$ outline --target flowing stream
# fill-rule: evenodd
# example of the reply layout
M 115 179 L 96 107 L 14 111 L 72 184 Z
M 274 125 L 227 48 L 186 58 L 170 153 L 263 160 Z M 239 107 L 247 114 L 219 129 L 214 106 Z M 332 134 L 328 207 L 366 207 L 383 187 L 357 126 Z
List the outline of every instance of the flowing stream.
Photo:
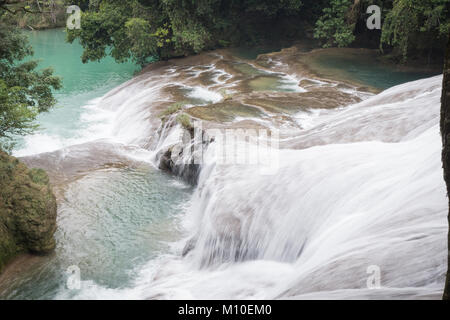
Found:
M 27 257 L 13 263 L 0 278 L 0 299 L 300 299 L 331 298 L 438 299 L 442 293 L 446 269 L 447 203 L 440 159 L 439 113 L 442 75 L 419 80 L 430 74 L 396 72 L 352 62 L 331 62 L 334 67 L 354 74 L 360 85 L 315 77 L 287 63 L 293 57 L 282 52 L 260 56 L 224 50 L 154 66 L 132 79 L 133 66 L 116 64 L 110 60 L 83 66 L 79 63 L 80 46 L 65 44 L 61 30 L 32 33 L 31 38 L 37 56 L 64 76 L 65 89 L 56 96 L 61 107 L 40 117 L 42 130 L 20 142 L 15 154 L 27 163 L 47 169 L 55 185 L 58 201 L 57 250 L 49 257 Z M 278 168 L 272 175 L 262 175 L 256 165 L 222 165 L 217 161 L 214 142 L 207 148 L 196 188 L 176 176 L 158 170 L 161 152 L 180 142 L 181 127 L 172 115 L 161 123 L 160 114 L 176 102 L 183 102 L 183 111 L 196 118 L 228 128 L 281 128 Z M 80 269 L 81 283 L 80 289 L 67 288 L 68 270 L 72 265 Z M 380 288 L 368 289 L 367 282 L 374 267 L 380 271 Z M 394 86 L 376 95 L 359 86 L 381 89 Z

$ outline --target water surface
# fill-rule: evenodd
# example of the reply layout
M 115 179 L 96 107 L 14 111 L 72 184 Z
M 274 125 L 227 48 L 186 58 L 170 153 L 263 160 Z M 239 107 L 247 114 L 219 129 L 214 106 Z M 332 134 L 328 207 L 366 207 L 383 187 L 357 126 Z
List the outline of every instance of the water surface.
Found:
M 20 139 L 15 154 L 21 156 L 56 150 L 64 146 L 70 145 L 82 140 L 86 140 L 86 128 L 93 125 L 90 118 L 91 109 L 86 108 L 94 98 L 100 97 L 116 86 L 132 78 L 133 74 L 138 68 L 131 63 L 118 64 L 110 56 L 98 62 L 91 62 L 84 64 L 80 61 L 83 49 L 78 42 L 70 44 L 65 41 L 66 34 L 63 28 L 43 31 L 27 31 L 34 53 L 33 59 L 40 60 L 38 68 L 53 67 L 54 74 L 62 78 L 63 88 L 55 92 L 56 106 L 49 112 L 38 115 L 38 120 L 41 128 L 36 134 Z
M 57 247 L 53 255 L 32 261 L 17 274 L 13 270 L 9 272 L 10 276 L 0 282 L 0 299 L 52 299 L 60 297 L 69 298 L 77 294 L 79 290 L 69 290 L 67 284 L 69 267 L 76 266 L 80 269 L 81 281 L 95 283 L 105 288 L 116 289 L 128 286 L 137 275 L 141 267 L 150 260 L 169 251 L 171 243 L 179 239 L 181 235 L 178 216 L 183 212 L 192 192 L 192 188 L 146 164 L 134 169 L 124 168 L 111 168 L 92 172 L 67 187 L 63 200 L 59 202 L 57 223 L 58 227 L 55 237 L 57 241 Z
M 283 151 L 281 170 L 272 176 L 259 176 L 256 167 L 233 167 L 206 172 L 194 198 L 192 188 L 146 163 L 133 166 L 109 166 L 85 173 L 65 186 L 58 210 L 57 248 L 51 256 L 29 260 L 20 267 L 20 272 L 11 269 L 0 280 L 0 298 L 15 299 L 188 297 L 193 298 L 265 298 L 298 297 L 318 290 L 334 290 L 352 287 L 358 297 L 377 294 L 365 291 L 367 265 L 381 265 L 385 283 L 394 289 L 386 295 L 398 299 L 397 289 L 420 287 L 426 294 L 435 296 L 444 274 L 444 246 L 446 205 L 439 155 L 440 138 L 436 130 L 439 108 L 439 79 L 435 78 L 402 87 L 355 107 L 330 111 L 324 125 L 313 124 L 305 136 L 294 137 L 295 149 Z M 30 34 L 38 58 L 43 57 L 42 66 L 54 65 L 56 73 L 64 77 L 64 89 L 57 94 L 59 108 L 38 118 L 43 128 L 39 134 L 26 137 L 19 154 L 31 154 L 96 139 L 95 121 L 101 127 L 103 119 L 95 109 L 97 98 L 131 77 L 134 69 L 131 64 L 119 65 L 108 58 L 99 63 L 80 64 L 81 46 L 65 44 L 63 31 L 55 30 Z M 150 125 L 153 108 L 166 97 L 160 93 L 174 81 L 190 83 L 180 87 L 184 98 L 203 105 L 216 116 L 225 109 L 239 115 L 242 110 L 231 97 L 221 103 L 220 88 L 207 86 L 212 79 L 193 78 L 189 80 L 187 75 L 175 76 L 169 72 L 160 76 L 152 74 L 111 94 L 99 104 L 116 112 L 115 125 L 133 138 L 147 139 L 156 129 Z M 342 74 L 371 86 L 386 87 L 427 75 L 422 73 L 399 76 L 396 71 L 372 65 L 370 61 L 335 57 L 322 62 L 324 74 Z M 267 74 L 241 63 L 237 70 L 252 79 L 249 84 L 254 94 L 269 95 L 301 94 L 297 79 Z M 67 284 L 69 266 L 76 266 L 81 270 L 82 290 L 68 290 Z M 185 235 L 198 239 L 190 254 L 183 258 L 177 250 L 172 250 Z M 99 144 L 94 142 L 96 150 L 89 154 L 99 157 Z M 301 145 L 318 145 L 320 140 L 323 147 L 307 148 Z M 415 277 L 404 277 L 405 268 Z M 255 58 L 255 52 L 248 52 L 247 59 Z M 430 221 L 435 224 L 434 234 L 429 225 Z M 138 295 L 128 295 L 135 288 Z M 189 215 L 184 214 L 190 204 Z M 424 89 L 424 95 L 415 92 Z M 193 230 L 184 226 L 193 224 Z
M 380 58 L 373 50 L 357 49 L 327 49 L 315 53 L 311 60 L 311 64 L 312 68 L 317 70 L 320 74 L 326 78 L 338 78 L 355 82 L 381 90 L 384 90 L 403 83 L 431 77 L 443 73 L 440 71 L 427 70 L 427 68 L 417 69 L 395 66 L 391 64 L 383 63 L 378 59 Z

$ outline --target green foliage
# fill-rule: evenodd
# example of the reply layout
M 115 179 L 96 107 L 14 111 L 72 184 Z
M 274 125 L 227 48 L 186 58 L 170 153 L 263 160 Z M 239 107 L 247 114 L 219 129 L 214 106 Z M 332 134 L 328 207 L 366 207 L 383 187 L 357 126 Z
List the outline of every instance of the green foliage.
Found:
M 380 43 L 385 47 L 391 47 L 406 57 L 409 50 L 413 48 L 419 52 L 432 48 L 437 48 L 442 51 L 449 29 L 449 0 L 266 0 L 131 0 L 127 1 L 111 0 L 98 0 L 94 1 L 80 0 L 80 5 L 87 9 L 82 15 L 81 30 L 68 30 L 68 41 L 79 39 L 84 51 L 82 58 L 83 62 L 99 60 L 109 54 L 120 62 L 130 59 L 143 66 L 153 59 L 165 59 L 193 54 L 210 49 L 244 44 L 255 45 L 266 39 L 277 40 L 281 38 L 290 39 L 297 39 L 310 34 L 314 25 L 314 37 L 320 40 L 325 47 L 335 46 L 342 47 L 350 45 L 364 37 L 373 47 Z M 365 11 L 370 4 L 381 5 L 384 23 L 381 40 L 379 31 L 367 29 L 365 25 L 368 17 Z
M 56 102 L 52 93 L 52 89 L 58 89 L 62 86 L 59 78 L 54 76 L 51 69 L 45 69 L 40 71 L 36 71 L 37 61 L 22 61 L 27 57 L 32 55 L 32 49 L 28 44 L 26 36 L 19 31 L 16 27 L 4 23 L 0 19 L 0 37 L 2 40 L 0 43 L 0 138 L 2 142 L 2 146 L 6 147 L 9 139 L 16 135 L 23 135 L 31 133 L 37 127 L 34 121 L 39 113 L 48 111 Z
M 183 113 L 181 114 L 179 114 L 176 119 L 179 124 L 184 128 L 188 130 L 192 130 L 193 126 L 190 118 L 187 114 Z
M 0 138 L 9 137 L 15 134 L 24 135 L 32 132 L 37 127 L 33 122 L 38 113 L 37 107 L 30 107 L 25 104 L 20 102 L 19 96 L 21 89 L 20 87 L 13 87 L 11 88 L 7 86 L 4 80 L 0 79 Z
M 183 108 L 186 103 L 184 102 L 176 102 L 171 105 L 163 112 L 160 115 L 161 118 L 165 118 L 179 111 Z
M 67 30 L 67 40 L 72 43 L 75 39 L 79 39 L 80 43 L 85 49 L 82 56 L 82 61 L 84 62 L 100 60 L 109 54 L 118 62 L 124 62 L 130 59 L 141 65 L 148 63 L 148 59 L 154 56 L 161 56 L 161 48 L 170 42 L 170 36 L 168 30 L 163 29 L 164 23 L 158 19 L 158 10 L 154 12 L 152 7 L 143 7 L 137 0 L 125 1 L 109 0 L 111 1 L 103 1 L 96 7 L 90 11 L 83 12 L 81 18 L 81 29 L 77 30 Z
M 324 43 L 324 47 L 336 46 L 341 47 L 345 47 L 352 43 L 355 39 L 353 32 L 355 25 L 347 23 L 347 14 L 351 4 L 350 0 L 332 0 L 330 3 L 330 7 L 323 9 L 323 14 L 319 19 L 316 24 L 314 36 L 317 39 L 321 39 Z
M 194 52 L 198 52 L 208 46 L 208 43 L 211 39 L 211 29 L 207 28 L 210 22 L 208 20 L 215 17 L 215 4 L 219 2 L 215 0 L 200 0 L 195 2 L 188 0 L 162 0 L 161 5 L 163 12 L 170 24 L 175 50 L 182 51 L 186 48 L 188 48 Z
M 300 13 L 302 2 L 298 0 L 197 0 L 132 0 L 128 1 L 108 0 L 102 0 L 98 5 L 89 7 L 82 15 L 80 30 L 68 30 L 68 41 L 73 42 L 77 38 L 85 49 L 82 58 L 83 62 L 100 60 L 107 55 L 114 57 L 119 63 L 130 59 L 142 65 L 148 62 L 148 57 L 156 57 L 160 59 L 187 55 L 222 46 L 227 46 L 239 43 L 243 39 L 252 39 L 257 38 L 256 34 L 263 35 L 260 29 L 271 30 L 274 24 L 269 23 L 273 20 L 282 20 L 284 16 L 288 17 Z
M 64 0 L 64 2 L 65 6 L 76 5 L 83 11 L 88 10 L 93 10 L 99 7 L 100 4 L 102 0 Z
M 332 0 L 323 11 L 322 16 L 316 21 L 315 38 L 320 39 L 325 47 L 334 46 L 344 47 L 352 44 L 357 36 L 362 37 L 372 36 L 377 31 L 368 31 L 365 25 L 368 16 L 365 11 L 368 6 L 374 4 L 379 5 L 382 9 L 382 31 L 375 40 L 379 42 L 381 50 L 388 48 L 394 50 L 393 56 L 401 56 L 405 62 L 411 53 L 418 55 L 431 54 L 432 50 L 443 52 L 450 29 L 450 15 L 449 8 L 450 0 L 376 0 L 372 1 L 364 0 Z M 359 29 L 355 27 L 359 22 Z
M 41 185 L 48 185 L 50 181 L 49 182 L 49 178 L 45 170 L 37 168 L 33 168 L 29 170 L 28 175 L 33 183 Z
M 141 18 L 130 18 L 125 24 L 126 35 L 129 41 L 130 41 L 129 46 L 130 56 L 134 58 L 135 62 L 141 65 L 145 65 L 147 62 L 147 58 L 158 54 L 157 48 L 163 47 L 164 39 L 160 40 L 162 39 L 164 33 L 158 31 L 153 34 L 151 32 L 151 26 L 149 22 Z
M 450 15 L 449 8 L 450 0 L 394 0 L 393 7 L 387 14 L 382 30 L 381 45 L 390 45 L 399 50 L 405 61 L 411 49 L 418 50 L 431 49 L 437 45 L 444 45 L 450 32 Z
M 0 150 L 0 273 L 5 264 L 18 253 L 27 252 L 43 254 L 52 251 L 55 246 L 55 241 L 53 236 L 56 228 L 56 218 L 57 208 L 56 199 L 51 190 L 47 174 L 42 169 L 29 169 L 22 163 L 13 157 L 9 156 Z

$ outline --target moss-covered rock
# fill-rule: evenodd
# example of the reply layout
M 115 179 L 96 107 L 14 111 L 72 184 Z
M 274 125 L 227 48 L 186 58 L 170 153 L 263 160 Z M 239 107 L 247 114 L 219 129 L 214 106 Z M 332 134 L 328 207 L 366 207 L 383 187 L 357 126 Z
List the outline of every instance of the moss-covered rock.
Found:
M 164 111 L 160 114 L 160 118 L 163 120 L 167 119 L 167 118 L 176 113 L 182 109 L 186 103 L 183 101 L 174 103 L 171 105 Z
M 187 114 L 183 113 L 181 114 L 179 114 L 176 119 L 179 124 L 182 125 L 183 128 L 189 131 L 192 131 L 193 129 L 193 125 L 192 125 L 190 117 Z
M 8 155 L 0 150 L 0 273 L 8 261 L 16 255 L 20 253 L 27 252 L 39 254 L 44 254 L 52 251 L 55 247 L 55 241 L 53 236 L 56 229 L 56 218 L 57 208 L 56 199 L 52 192 L 46 172 L 41 169 L 29 169 L 17 159 Z

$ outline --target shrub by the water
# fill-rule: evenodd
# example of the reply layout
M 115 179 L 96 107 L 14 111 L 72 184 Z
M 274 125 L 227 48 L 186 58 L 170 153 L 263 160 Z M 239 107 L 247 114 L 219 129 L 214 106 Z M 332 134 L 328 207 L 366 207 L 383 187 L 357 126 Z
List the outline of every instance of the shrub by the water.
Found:
M 43 169 L 29 169 L 17 159 L 8 155 L 0 150 L 0 273 L 4 267 L 5 264 L 18 254 L 27 252 L 41 254 L 47 253 L 53 250 L 55 246 L 55 241 L 53 236 L 56 229 L 56 215 L 57 207 L 56 200 L 49 183 L 49 178 Z

